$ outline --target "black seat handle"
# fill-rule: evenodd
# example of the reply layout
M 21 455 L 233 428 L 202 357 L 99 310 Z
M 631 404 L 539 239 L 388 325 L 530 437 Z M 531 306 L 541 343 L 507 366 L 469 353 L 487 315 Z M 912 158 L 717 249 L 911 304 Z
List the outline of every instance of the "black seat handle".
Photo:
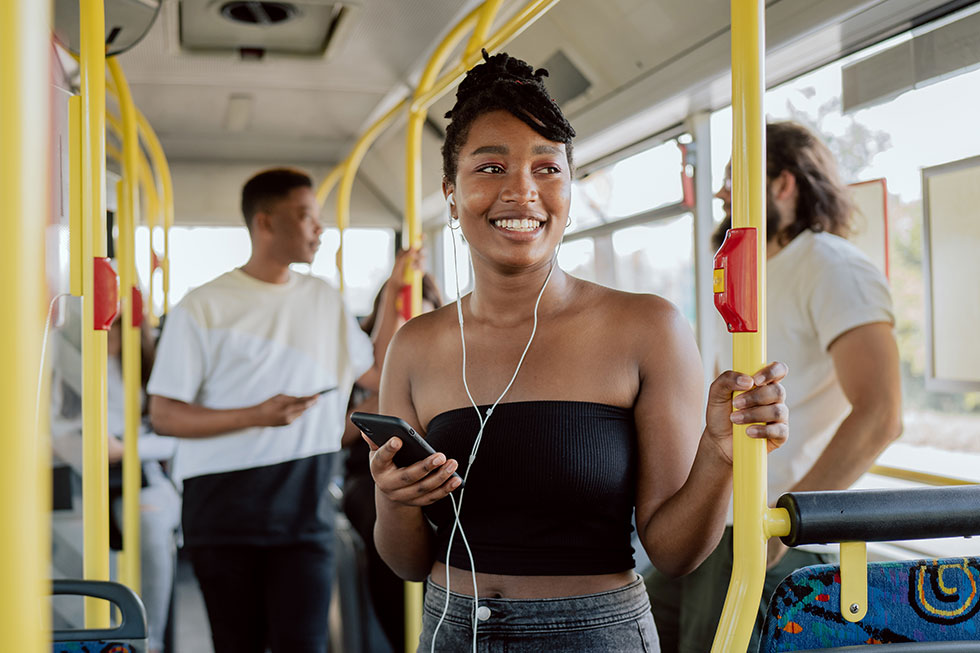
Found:
M 780 539 L 788 546 L 842 542 L 867 542 L 940 538 L 980 535 L 980 485 L 890 490 L 857 490 L 785 493 L 779 499 L 776 506 L 787 509 L 790 519 L 790 533 Z
M 117 606 L 121 614 L 121 621 L 117 627 L 105 629 L 77 629 L 55 630 L 53 634 L 53 642 L 97 640 L 141 640 L 147 637 L 146 615 L 144 607 L 138 595 L 129 588 L 119 583 L 100 581 L 69 579 L 55 579 L 53 583 L 52 595 L 76 595 L 107 600 Z

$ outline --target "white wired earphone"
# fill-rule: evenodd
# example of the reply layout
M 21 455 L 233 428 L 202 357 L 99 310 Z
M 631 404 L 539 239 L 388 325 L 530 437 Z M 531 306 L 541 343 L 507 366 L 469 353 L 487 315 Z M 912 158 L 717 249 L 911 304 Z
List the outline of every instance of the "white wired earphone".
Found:
M 471 404 L 476 412 L 480 426 L 468 459 L 467 469 L 464 475 L 458 503 L 451 493 L 449 497 L 453 505 L 455 520 L 448 540 L 445 565 L 446 569 L 446 598 L 443 612 L 434 630 L 430 648 L 431 653 L 435 653 L 435 644 L 438 632 L 448 613 L 450 597 L 450 579 L 449 568 L 453 541 L 457 530 L 460 534 L 470 562 L 473 586 L 473 611 L 471 617 L 473 628 L 472 637 L 473 653 L 477 653 L 477 635 L 479 607 L 479 597 L 473 555 L 460 522 L 460 517 L 467 480 L 476 458 L 486 425 L 493 411 L 510 389 L 515 381 L 536 333 L 538 322 L 538 308 L 544 292 L 557 265 L 557 260 L 564 237 L 564 231 L 555 252 L 551 267 L 534 304 L 532 332 L 510 380 L 504 390 L 487 410 L 485 415 L 481 414 L 468 386 L 466 372 L 466 347 L 459 281 L 456 236 L 454 232 L 460 229 L 458 217 L 453 216 L 454 196 L 451 191 L 447 196 L 450 232 L 453 244 L 454 269 L 456 289 L 456 302 L 462 349 L 462 379 L 464 387 Z

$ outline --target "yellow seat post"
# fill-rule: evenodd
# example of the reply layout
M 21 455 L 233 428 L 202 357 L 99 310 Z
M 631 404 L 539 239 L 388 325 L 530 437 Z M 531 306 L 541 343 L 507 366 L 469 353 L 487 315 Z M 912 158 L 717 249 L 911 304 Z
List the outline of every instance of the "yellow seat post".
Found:
M 83 518 L 84 532 L 83 577 L 90 580 L 109 580 L 107 421 L 107 331 L 95 329 L 95 259 L 105 257 L 107 252 L 107 238 L 105 224 L 105 43 L 104 4 L 102 0 L 80 0 L 80 50 L 82 130 L 81 148 L 83 305 L 82 346 L 83 378 L 82 408 L 83 420 Z M 87 628 L 103 628 L 109 625 L 109 604 L 103 600 L 87 598 L 85 614 Z
M 45 310 L 44 229 L 49 213 L 49 110 L 50 3 L 33 0 L 6 0 L 0 3 L 0 190 L 0 308 L 0 360 L 4 369 L 0 381 L 0 519 L 5 532 L 0 540 L 0 651 L 39 653 L 50 650 L 50 622 L 47 605 L 50 540 L 46 506 L 50 506 L 50 459 L 46 445 L 47 433 L 39 430 L 35 418 L 36 404 Z
M 764 88 L 764 0 L 731 0 L 733 130 L 734 138 L 732 158 L 733 186 L 733 228 L 756 228 L 756 293 L 758 309 L 758 330 L 753 333 L 735 333 L 733 337 L 733 361 L 735 371 L 752 374 L 767 362 L 766 341 L 765 125 L 763 110 Z M 746 425 L 734 425 L 734 556 L 732 576 L 722 615 L 711 652 L 740 653 L 746 651 L 751 637 L 762 592 L 766 568 L 767 466 L 765 441 L 746 437 Z
M 117 58 L 113 57 L 107 63 L 116 91 L 122 119 L 122 192 L 119 199 L 118 268 L 120 283 L 123 388 L 124 392 L 123 516 L 123 547 L 120 579 L 135 592 L 139 593 L 141 580 L 140 552 L 140 496 L 141 466 L 138 450 L 138 439 L 141 410 L 141 342 L 139 324 L 141 316 L 134 313 L 134 294 L 139 291 L 136 279 L 135 250 L 135 225 L 139 222 L 140 204 L 139 185 L 140 155 L 137 117 L 127 82 Z

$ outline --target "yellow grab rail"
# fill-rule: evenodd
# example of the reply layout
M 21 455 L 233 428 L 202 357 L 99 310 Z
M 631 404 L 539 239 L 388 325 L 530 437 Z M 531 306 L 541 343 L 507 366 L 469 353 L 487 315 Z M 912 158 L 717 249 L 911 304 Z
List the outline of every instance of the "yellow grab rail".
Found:
M 502 25 L 495 32 L 481 47 L 491 52 L 497 50 L 517 36 L 555 5 L 560 0 L 532 0 Z M 427 109 L 450 89 L 456 86 L 468 70 L 480 61 L 480 48 L 467 46 L 467 51 L 471 53 L 455 66 L 446 72 L 426 91 L 415 96 L 410 110 Z
M 327 198 L 334 187 L 340 179 L 346 164 L 346 159 L 333 168 L 330 172 L 323 180 L 318 187 L 315 193 L 317 205 L 322 209 L 325 205 Z
M 44 226 L 48 212 L 49 102 L 50 2 L 0 2 L 0 114 L 0 238 L 0 305 L 4 306 L 0 327 L 0 357 L 4 369 L 0 381 L 0 447 L 0 523 L 5 527 L 0 543 L 0 650 L 34 653 L 50 650 L 47 600 L 50 541 L 45 506 L 50 506 L 50 498 L 44 499 L 50 487 L 50 460 L 34 419 L 44 313 Z
M 106 257 L 107 243 L 105 224 L 105 45 L 104 4 L 102 0 L 80 0 L 80 55 L 82 114 L 82 198 L 83 319 L 82 330 L 83 389 L 83 517 L 84 536 L 83 577 L 93 580 L 109 580 L 107 421 L 106 369 L 107 361 L 107 333 L 94 328 L 94 287 L 95 257 Z M 109 604 L 102 600 L 86 598 L 85 620 L 87 628 L 104 628 L 109 626 Z
M 732 156 L 733 188 L 733 228 L 756 228 L 757 262 L 755 293 L 758 301 L 758 331 L 754 333 L 735 333 L 733 337 L 733 357 L 735 371 L 752 374 L 766 364 L 766 238 L 764 212 L 766 208 L 764 96 L 764 6 L 762 0 L 731 0 L 733 129 L 734 145 Z M 765 440 L 747 438 L 747 425 L 734 425 L 734 560 L 731 581 L 711 652 L 745 652 L 749 644 L 764 583 L 769 523 L 785 525 L 785 520 L 768 519 L 766 449 Z
M 123 550 L 121 559 L 120 580 L 139 594 L 141 579 L 140 552 L 140 496 L 141 466 L 138 450 L 138 440 L 141 411 L 141 343 L 139 321 L 142 316 L 135 314 L 134 293 L 139 292 L 135 264 L 135 229 L 140 213 L 139 176 L 141 159 L 136 112 L 127 82 L 117 58 L 113 57 L 106 62 L 113 80 L 121 110 L 122 164 L 123 173 L 119 201 L 118 269 L 120 281 L 123 386 L 124 392 L 123 512 Z
M 169 312 L 170 302 L 170 231 L 174 223 L 174 200 L 172 179 L 167 158 L 156 134 L 142 113 L 137 108 L 136 115 L 140 135 L 151 157 L 154 169 L 158 175 L 160 188 L 163 218 L 163 257 L 160 263 L 163 275 L 163 315 Z M 153 239 L 151 230 L 151 259 L 153 252 L 152 245 Z M 152 274 L 147 284 L 152 287 Z
M 403 100 L 391 109 L 371 126 L 358 140 L 342 165 L 335 169 L 341 171 L 336 204 L 336 220 L 340 238 L 340 242 L 337 254 L 337 267 L 339 275 L 341 291 L 344 287 L 343 262 L 343 238 L 345 229 L 349 226 L 350 212 L 350 205 L 354 180 L 358 169 L 367 151 L 377 138 L 408 104 L 407 100 Z
M 159 180 L 154 176 L 153 169 L 144 152 L 140 149 L 139 156 L 139 176 L 141 193 L 146 197 L 146 225 L 148 229 L 149 239 L 150 268 L 146 277 L 148 290 L 147 304 L 145 310 L 151 326 L 156 327 L 159 323 L 158 316 L 154 313 L 155 299 L 153 284 L 153 258 L 156 252 L 153 246 L 154 236 L 154 230 L 158 225 L 162 209 L 157 185 Z M 118 136 L 122 133 L 122 120 L 107 112 L 106 116 L 107 122 Z M 122 164 L 123 160 L 123 153 L 111 144 L 107 144 L 107 154 L 109 158 L 117 160 Z

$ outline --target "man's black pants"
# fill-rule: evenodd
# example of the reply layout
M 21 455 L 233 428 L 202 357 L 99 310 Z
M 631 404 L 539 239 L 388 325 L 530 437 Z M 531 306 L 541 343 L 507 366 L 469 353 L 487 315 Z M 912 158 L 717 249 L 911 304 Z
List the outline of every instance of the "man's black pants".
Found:
M 191 561 L 206 603 L 215 653 L 264 653 L 268 645 L 274 653 L 326 653 L 328 638 L 328 615 L 334 564 L 330 537 L 328 541 L 300 543 L 286 546 L 194 547 L 189 550 Z

